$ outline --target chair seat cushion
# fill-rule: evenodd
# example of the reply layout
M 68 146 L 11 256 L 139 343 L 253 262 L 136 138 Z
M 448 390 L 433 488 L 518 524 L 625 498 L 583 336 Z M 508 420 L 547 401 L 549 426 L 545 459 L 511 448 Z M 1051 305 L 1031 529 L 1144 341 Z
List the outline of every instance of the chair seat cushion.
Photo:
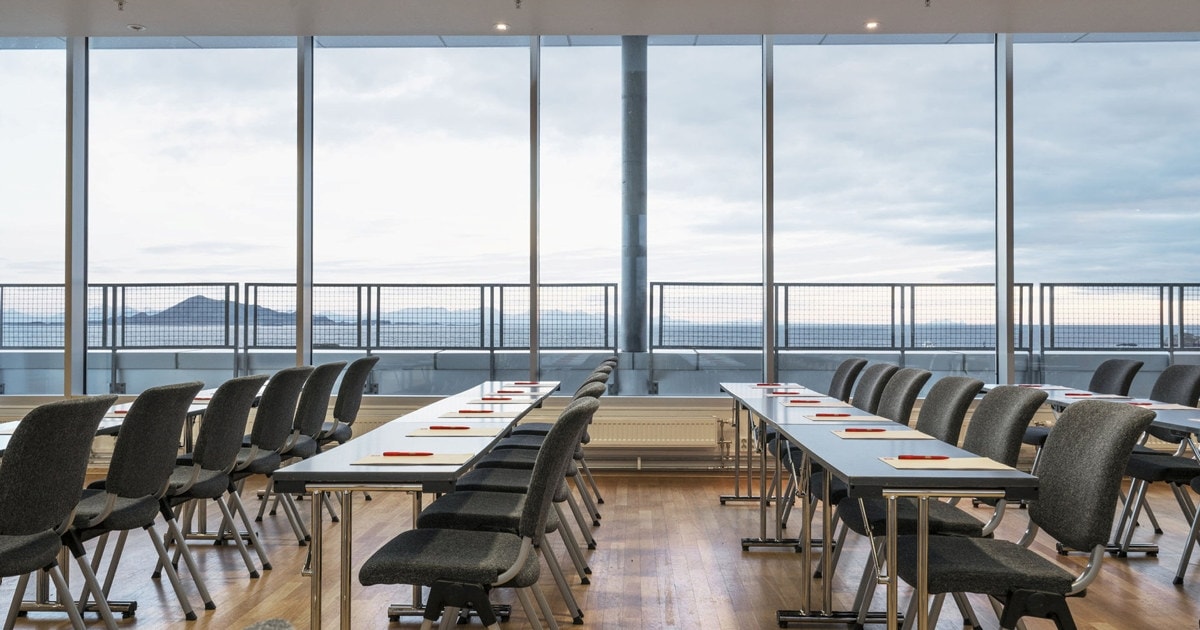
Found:
M 544 436 L 549 432 L 554 423 L 546 422 L 524 422 L 514 427 L 511 433 L 513 435 L 539 435 Z
M 242 448 L 237 457 L 237 465 L 235 469 L 235 478 L 245 477 L 254 474 L 269 474 L 278 469 L 281 463 L 280 454 L 272 451 L 265 452 L 260 449 L 253 460 L 248 460 L 252 448 Z
M 331 442 L 335 442 L 339 444 L 343 444 L 351 439 L 353 431 L 352 426 L 344 423 L 338 423 L 335 429 L 333 422 L 327 422 L 322 425 L 320 435 L 321 437 L 319 441 L 322 445 Z
M 494 450 L 515 449 L 536 450 L 540 449 L 545 438 L 545 435 L 525 434 L 513 435 L 502 439 L 494 445 Z
M 455 485 L 456 492 L 463 491 L 482 491 L 495 492 L 526 493 L 528 489 L 532 470 L 526 470 L 503 468 L 477 468 L 459 478 Z M 566 500 L 567 494 L 567 486 L 565 481 L 555 490 L 554 502 L 561 502 Z
M 1200 475 L 1200 463 L 1195 460 L 1172 456 L 1132 454 L 1126 466 L 1126 473 L 1136 479 L 1151 481 L 1163 481 L 1183 484 Z
M 522 544 L 521 538 L 509 533 L 470 531 L 443 529 L 416 529 L 406 531 L 395 537 L 372 555 L 359 570 L 359 582 L 364 585 L 387 584 L 430 585 L 440 580 L 451 582 L 485 585 L 492 585 L 500 574 L 510 569 L 516 563 Z M 539 571 L 538 555 L 530 552 L 516 575 L 507 582 L 495 586 L 527 587 L 537 582 Z
M 1026 429 L 1022 438 L 1022 443 L 1028 445 L 1040 447 L 1044 445 L 1050 432 L 1050 428 L 1042 426 L 1031 426 Z
M 195 498 L 208 499 L 222 496 L 228 488 L 230 483 L 229 476 L 224 472 L 201 469 L 194 484 L 186 491 L 181 494 L 180 489 L 192 478 L 193 470 L 192 466 L 176 466 L 170 477 L 167 496 L 172 499 L 178 498 L 188 500 Z M 171 504 L 177 504 L 181 501 L 175 501 Z
M 441 496 L 418 514 L 417 528 L 428 528 L 456 529 L 518 533 L 520 519 L 525 503 L 525 495 L 520 493 L 475 491 L 458 491 Z M 558 526 L 557 514 L 552 509 L 548 514 L 545 532 L 554 532 Z
M 97 534 L 107 531 L 120 531 L 143 527 L 153 522 L 158 513 L 158 499 L 154 496 L 147 496 L 132 498 L 118 497 L 111 512 L 99 525 Z M 80 537 L 86 540 L 92 537 L 84 528 L 87 523 L 101 514 L 106 504 L 108 495 L 103 489 L 95 488 L 84 489 L 75 511 L 72 526 L 80 531 Z
M 929 505 L 928 531 L 934 535 L 951 535 L 981 537 L 984 523 L 963 510 L 942 501 L 930 500 Z M 897 519 L 898 533 L 902 535 L 916 534 L 918 519 L 917 503 L 915 499 L 907 498 L 898 500 L 897 505 Z M 886 535 L 886 500 L 875 498 L 862 500 L 870 528 L 870 535 Z M 837 503 L 837 515 L 852 531 L 865 536 L 869 534 L 863 520 L 858 501 L 846 500 Z
M 285 453 L 282 454 L 281 458 L 297 458 L 306 459 L 315 455 L 318 451 L 318 445 L 316 440 L 309 436 L 300 434 L 295 445 Z
M 503 449 L 497 451 L 493 451 L 484 456 L 476 465 L 476 469 L 489 468 L 507 468 L 523 470 L 532 470 L 539 452 L 523 449 Z M 578 466 L 572 461 L 567 466 L 565 477 L 575 477 L 578 473 Z
M 44 568 L 54 562 L 62 545 L 62 539 L 54 530 L 49 529 L 42 532 L 28 534 L 0 535 L 0 576 L 9 577 L 19 575 Z
M 1058 565 L 1035 552 L 1005 540 L 948 536 L 931 536 L 930 540 L 928 562 L 929 592 L 933 594 L 957 592 L 980 593 L 1002 597 L 1008 592 L 1017 588 L 1063 595 L 1069 592 L 1075 576 Z M 910 585 L 915 583 L 917 570 L 917 536 L 901 536 L 897 539 L 898 575 Z

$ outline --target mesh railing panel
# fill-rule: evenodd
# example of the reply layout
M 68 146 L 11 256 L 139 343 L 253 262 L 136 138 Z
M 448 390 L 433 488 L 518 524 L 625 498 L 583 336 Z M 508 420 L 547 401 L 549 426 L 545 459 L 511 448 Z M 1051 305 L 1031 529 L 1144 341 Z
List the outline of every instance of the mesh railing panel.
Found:
M 1200 285 L 1186 285 L 1181 288 L 1181 297 L 1182 305 L 1181 309 L 1180 334 L 1177 343 L 1178 347 L 1195 349 L 1200 347 Z
M 908 336 L 910 348 L 994 349 L 996 336 L 995 315 L 995 291 L 993 285 L 914 285 L 911 289 L 910 298 L 907 308 L 911 315 Z
M 663 348 L 740 349 L 761 349 L 763 340 L 762 321 L 763 298 L 760 284 L 651 283 L 651 346 Z
M 617 331 L 616 322 L 617 305 L 616 285 L 606 284 L 591 285 L 542 285 L 539 291 L 540 315 L 540 347 L 544 349 L 590 349 L 615 348 Z M 509 289 L 505 289 L 506 334 L 505 341 L 507 346 L 507 322 Z M 528 331 L 526 331 L 526 345 L 528 345 Z
M 117 346 L 127 348 L 226 348 L 235 346 L 237 313 L 237 284 L 190 284 L 186 285 L 114 285 L 106 289 L 115 319 L 109 318 L 104 324 L 114 331 Z
M 314 285 L 313 290 L 313 343 L 315 348 L 366 348 L 369 337 L 371 292 L 365 287 L 360 285 Z
M 780 294 L 778 305 L 781 314 L 779 344 L 782 349 L 823 349 L 892 348 L 897 346 L 899 339 L 894 311 L 898 301 L 895 285 L 789 285 L 779 285 Z
M 1170 336 L 1165 334 L 1166 301 L 1170 290 L 1166 285 L 1138 285 L 1042 284 L 1043 323 L 1046 336 L 1043 343 L 1045 349 L 1160 349 L 1166 347 Z
M 489 292 L 481 285 L 385 285 L 377 288 L 375 346 L 380 348 L 401 349 L 476 348 L 485 347 L 486 318 L 491 316 L 486 301 Z
M 55 349 L 64 347 L 64 329 L 65 295 L 62 285 L 2 285 L 0 289 L 0 347 L 18 349 Z
M 247 284 L 244 326 L 247 348 L 294 348 L 296 344 L 296 285 L 280 284 Z

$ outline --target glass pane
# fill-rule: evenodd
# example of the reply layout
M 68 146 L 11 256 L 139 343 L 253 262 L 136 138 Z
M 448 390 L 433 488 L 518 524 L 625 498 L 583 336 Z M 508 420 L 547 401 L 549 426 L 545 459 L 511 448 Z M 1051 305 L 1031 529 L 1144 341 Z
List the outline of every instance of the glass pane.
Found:
M 988 381 L 994 380 L 994 130 L 993 47 L 988 45 L 792 45 L 775 47 L 776 124 L 775 270 L 779 293 L 781 375 L 824 391 L 837 364 L 847 355 L 868 353 L 875 358 L 943 372 L 967 373 Z M 968 357 L 949 366 L 940 356 Z
M 5 227 L 0 232 L 0 394 L 61 394 L 63 390 L 64 249 L 65 211 L 65 54 L 62 41 L 6 40 L 0 51 L 0 136 L 0 219 Z
M 200 48 L 190 39 L 165 39 L 161 48 L 117 48 L 122 42 L 97 39 L 91 52 L 89 149 L 89 308 L 105 317 L 89 327 L 89 391 L 107 391 L 111 387 L 133 393 L 160 382 L 197 378 L 214 385 L 235 374 L 237 319 L 243 316 L 241 290 L 249 282 L 295 282 L 296 168 L 296 53 L 294 48 Z M 269 372 L 294 363 L 294 351 L 251 355 L 250 372 Z M 238 46 L 255 45 L 243 38 Z
M 527 38 L 498 38 L 482 45 L 430 46 L 427 39 L 393 38 L 390 46 L 355 47 L 356 40 L 322 40 L 315 54 L 315 116 L 314 269 L 316 314 L 336 323 L 314 327 L 320 347 L 361 354 L 366 347 L 384 351 L 385 357 L 375 368 L 382 394 L 441 394 L 454 392 L 489 377 L 492 349 L 514 350 L 503 355 L 499 369 L 512 369 L 510 378 L 528 375 L 528 342 L 528 300 L 499 285 L 529 282 L 529 52 Z M 443 348 L 462 348 L 455 361 L 442 360 L 435 371 L 434 356 Z M 345 335 L 343 327 L 357 319 L 362 335 Z M 463 325 L 483 332 L 462 338 Z

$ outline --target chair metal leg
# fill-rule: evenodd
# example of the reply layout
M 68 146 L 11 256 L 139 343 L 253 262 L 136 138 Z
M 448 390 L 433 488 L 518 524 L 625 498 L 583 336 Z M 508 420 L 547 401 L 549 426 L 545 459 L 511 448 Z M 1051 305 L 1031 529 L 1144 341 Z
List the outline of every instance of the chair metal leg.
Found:
M 251 578 L 259 578 L 259 573 L 250 556 L 244 541 L 237 531 L 236 525 L 229 507 L 223 499 L 219 497 L 214 500 L 217 504 L 223 516 L 221 527 L 222 532 L 227 530 L 231 533 L 231 537 L 240 553 L 247 568 L 250 574 Z M 262 547 L 253 533 L 253 530 L 248 528 L 249 533 L 253 544 L 257 547 Z
M 547 625 L 550 630 L 559 630 L 559 627 L 551 609 L 543 593 L 538 585 L 534 583 L 528 590 L 532 592 L 545 620 Z M 521 591 L 518 588 L 518 593 Z
M 578 492 L 581 500 L 586 511 L 592 518 L 592 526 L 596 527 L 600 526 L 600 515 L 596 507 L 588 490 L 580 480 L 580 475 L 576 472 L 576 474 L 571 476 L 574 486 Z
M 167 514 L 171 514 L 169 510 L 163 510 L 168 529 L 168 535 L 164 540 L 164 548 L 172 540 L 176 541 L 178 554 L 181 555 L 204 604 L 206 610 L 215 610 L 215 604 L 212 599 L 188 545 L 175 519 L 166 517 Z M 160 558 L 161 563 L 166 558 Z
M 81 614 L 71 597 L 68 584 L 59 566 L 55 564 L 46 570 L 54 583 L 59 596 L 60 602 L 66 611 L 73 627 L 78 630 L 82 630 L 86 627 Z M 22 582 L 19 586 L 16 599 L 10 613 L 10 617 L 14 617 L 19 609 L 20 598 L 23 594 L 26 585 Z M 112 621 L 110 610 L 106 624 Z M 11 630 L 12 625 L 6 625 L 6 630 Z M 27 581 L 28 574 L 21 578 Z
M 587 577 L 591 572 L 583 557 L 582 551 L 577 540 L 569 528 L 566 516 L 559 503 L 554 503 L 553 505 L 560 523 L 558 530 L 579 575 L 582 584 L 589 584 L 591 580 Z
M 551 573 L 568 608 L 574 624 L 583 624 L 583 613 L 568 586 L 557 559 L 545 541 L 537 548 Z
M 168 556 L 166 549 L 158 532 L 151 526 L 146 526 L 145 530 L 151 539 L 160 559 L 164 562 L 164 568 L 187 620 L 191 621 L 198 619 L 184 590 L 175 568 L 166 560 Z M 111 564 L 117 559 L 115 555 Z
M 586 459 L 582 457 L 578 460 L 580 468 L 584 474 L 594 496 L 596 504 L 604 504 L 604 500 L 600 493 L 600 491 L 592 473 L 586 461 Z
M 96 607 L 103 622 L 108 630 L 118 630 L 107 600 L 104 596 L 97 578 L 84 554 L 74 556 L 85 581 L 85 589 L 89 589 L 96 600 Z
M 566 502 L 571 510 L 580 529 L 584 540 L 585 540 L 589 549 L 596 549 L 596 540 L 591 536 L 590 528 L 579 506 L 573 497 L 573 494 L 569 490 L 566 494 Z
M 300 546 L 304 546 L 311 537 L 304 522 L 294 501 L 290 495 L 276 493 L 287 515 Z
M 965 594 L 956 592 L 952 594 L 964 621 L 964 625 L 970 625 L 973 630 L 982 630 L 982 627 L 975 612 L 969 602 Z
M 23 574 L 18 577 L 17 583 L 4 625 L 4 630 L 13 630 L 17 616 L 21 608 L 21 602 L 28 585 L 30 574 Z M 58 575 L 51 575 L 60 594 L 66 594 L 66 597 L 61 597 L 64 607 L 68 607 L 68 613 L 71 617 L 72 623 L 76 629 L 83 628 L 82 621 L 69 595 L 69 591 L 65 587 L 65 583 L 56 563 L 45 570 L 49 572 L 54 570 Z
M 240 492 L 231 489 L 227 494 L 234 510 L 238 513 L 247 531 L 247 537 L 256 551 L 264 570 L 271 570 L 271 564 L 265 550 L 262 545 L 260 540 L 253 529 L 247 512 L 240 498 Z

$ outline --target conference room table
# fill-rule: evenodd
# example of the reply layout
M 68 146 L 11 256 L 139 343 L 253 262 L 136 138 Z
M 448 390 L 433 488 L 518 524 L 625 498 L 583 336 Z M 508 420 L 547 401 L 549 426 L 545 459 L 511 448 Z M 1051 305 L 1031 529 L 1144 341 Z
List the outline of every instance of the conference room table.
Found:
M 276 492 L 312 494 L 310 628 L 320 628 L 322 615 L 323 553 L 322 501 L 330 494 L 340 494 L 339 596 L 341 629 L 351 629 L 351 604 L 353 533 L 352 491 L 401 491 L 413 495 L 413 522 L 420 511 L 423 492 L 442 493 L 453 491 L 455 481 L 466 472 L 523 418 L 559 388 L 558 381 L 490 381 L 420 408 L 332 449 L 283 468 L 272 474 Z M 389 608 L 390 618 L 404 614 L 421 614 L 419 586 L 414 585 L 411 609 Z
M 781 439 L 797 447 L 803 456 L 795 468 L 801 477 L 797 482 L 800 514 L 808 514 L 810 476 L 816 465 L 827 498 L 832 478 L 845 482 L 849 499 L 884 498 L 888 508 L 886 559 L 874 558 L 878 580 L 887 584 L 887 609 L 883 616 L 889 627 L 898 627 L 899 617 L 896 544 L 897 500 L 914 497 L 918 506 L 918 557 L 916 597 L 927 602 L 928 501 L 944 497 L 975 498 L 1036 499 L 1038 482 L 1032 475 L 988 460 L 889 420 L 881 418 L 816 393 L 751 384 L 728 383 L 720 386 L 766 425 L 777 431 Z M 792 622 L 853 623 L 857 612 L 832 610 L 832 540 L 832 506 L 822 501 L 822 566 L 823 586 L 818 604 L 813 603 L 811 574 L 811 544 L 807 534 L 799 538 L 801 558 L 800 587 L 801 609 L 777 611 L 777 621 L 782 628 Z M 918 606 L 917 629 L 929 630 L 927 606 Z M 760 500 L 764 535 L 768 498 Z M 765 476 L 767 452 L 760 454 L 760 470 Z M 780 470 L 780 457 L 776 458 L 776 471 Z

